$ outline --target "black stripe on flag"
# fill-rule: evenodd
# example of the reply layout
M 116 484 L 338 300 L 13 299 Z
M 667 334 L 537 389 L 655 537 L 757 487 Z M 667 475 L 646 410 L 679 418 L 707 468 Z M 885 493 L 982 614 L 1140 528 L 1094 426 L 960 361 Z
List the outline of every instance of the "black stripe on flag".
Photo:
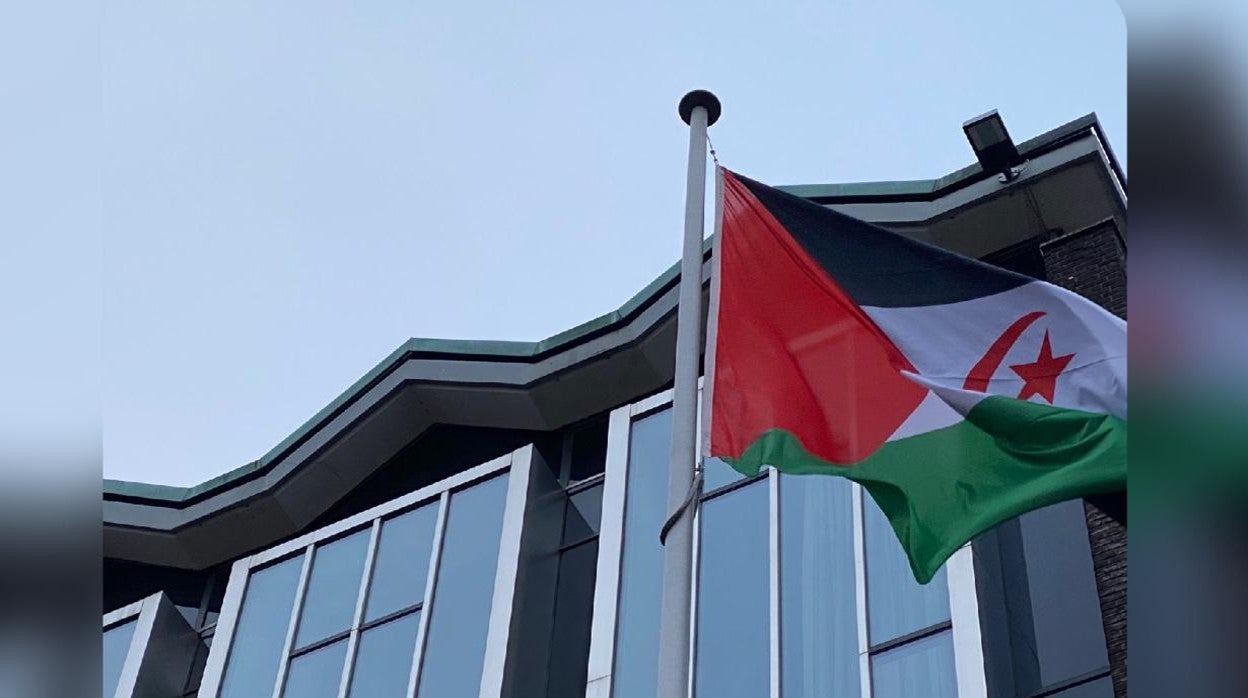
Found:
M 911 239 L 733 173 L 827 272 L 834 281 L 861 306 L 882 307 L 910 307 L 951 303 L 990 295 L 1028 283 L 1030 278 Z

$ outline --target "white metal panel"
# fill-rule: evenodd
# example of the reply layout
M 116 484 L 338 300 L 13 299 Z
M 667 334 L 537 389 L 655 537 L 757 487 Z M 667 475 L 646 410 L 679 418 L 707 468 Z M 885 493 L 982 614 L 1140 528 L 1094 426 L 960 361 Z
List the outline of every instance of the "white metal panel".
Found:
M 425 645 L 442 553 L 450 495 L 449 491 L 444 491 L 440 496 L 438 514 L 436 520 L 430 559 L 418 628 L 413 660 L 409 674 L 408 688 L 405 695 L 409 698 L 415 696 L 418 687 Z
M 505 671 L 511 624 L 515 603 L 517 578 L 520 561 L 522 536 L 529 489 L 535 455 L 532 444 L 511 453 L 511 467 L 505 505 L 484 661 L 479 693 L 480 698 L 501 698 Z
M 972 546 L 968 542 L 950 557 L 946 565 L 955 657 L 955 665 L 959 698 L 987 698 L 985 668 L 976 588 Z
M 226 662 L 233 640 L 251 564 L 251 558 L 243 558 L 233 563 L 209 654 L 198 694 L 199 698 L 217 698 Z
M 130 698 L 134 693 L 138 682 L 139 672 L 155 622 L 158 606 L 163 593 L 158 592 L 138 602 L 139 610 L 131 640 L 119 679 L 115 694 L 117 698 Z
M 623 406 L 611 412 L 609 419 L 607 448 L 604 471 L 602 508 L 591 629 L 591 638 L 588 665 L 586 698 L 609 698 L 611 690 L 611 677 L 613 668 L 620 574 L 623 546 L 623 532 L 627 479 L 630 434 L 633 411 L 632 406 Z
M 293 649 L 302 610 L 304 604 L 314 556 L 314 547 L 310 542 L 305 549 L 300 577 L 296 589 L 294 602 L 283 649 L 275 682 L 272 698 L 281 698 L 284 688 L 289 665 L 290 654 Z
M 871 698 L 872 693 L 869 634 L 868 632 L 867 573 L 865 560 L 864 489 L 854 482 L 851 495 L 852 507 L 854 552 L 855 562 L 855 586 L 861 698 Z
M 358 648 L 360 629 L 362 622 L 373 571 L 375 566 L 377 547 L 379 542 L 382 519 L 378 518 L 373 521 L 355 609 L 338 694 L 339 698 L 346 698 Z
M 780 474 L 773 468 L 769 468 L 768 478 L 769 496 L 769 577 L 770 691 L 770 698 L 781 698 L 782 619 L 781 614 L 781 565 L 780 512 Z
M 145 598 L 109 612 L 103 615 L 103 629 L 107 629 L 111 626 L 119 624 L 124 621 L 130 620 L 136 617 L 141 613 L 143 606 L 147 599 Z

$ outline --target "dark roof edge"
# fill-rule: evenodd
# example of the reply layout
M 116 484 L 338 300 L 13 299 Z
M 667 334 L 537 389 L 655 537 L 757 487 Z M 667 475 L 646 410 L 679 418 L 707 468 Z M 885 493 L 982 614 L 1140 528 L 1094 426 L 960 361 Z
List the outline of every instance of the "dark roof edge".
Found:
M 843 203 L 882 203 L 908 201 L 931 201 L 993 175 L 985 172 L 979 164 L 975 163 L 937 179 L 889 181 L 837 184 L 794 185 L 777 187 L 787 192 L 822 204 Z M 1090 113 L 1017 145 L 1022 158 L 1030 159 L 1059 147 L 1091 130 L 1098 136 L 1115 175 L 1126 192 L 1125 174 L 1109 146 L 1096 114 Z
M 615 310 L 545 339 L 533 342 L 515 341 L 412 338 L 396 349 L 283 440 L 258 459 L 194 486 L 184 487 L 110 479 L 103 479 L 104 500 L 161 505 L 181 505 L 213 495 L 226 488 L 264 475 L 288 452 L 299 445 L 322 424 L 332 419 L 353 401 L 408 359 L 451 359 L 461 361 L 478 361 L 535 363 L 583 343 L 628 323 L 678 281 L 680 264 L 673 265 Z M 710 238 L 704 241 L 704 256 L 710 255 Z
M 673 265 L 617 309 L 568 330 L 536 342 L 421 338 L 409 339 L 263 456 L 258 459 L 194 486 L 183 487 L 109 479 L 103 481 L 104 500 L 163 505 L 181 505 L 210 496 L 230 487 L 264 475 L 288 452 L 406 360 L 413 358 L 440 358 L 464 361 L 520 362 L 533 363 L 573 347 L 625 324 L 659 297 L 679 279 L 679 265 Z M 839 203 L 931 200 L 987 177 L 977 163 L 936 179 L 904 181 L 816 185 L 789 185 L 776 188 L 822 203 Z M 1091 113 L 1019 144 L 1019 152 L 1025 157 L 1032 157 L 1061 146 L 1091 129 L 1097 134 L 1112 169 L 1126 192 L 1125 177 L 1105 138 L 1096 115 Z M 710 254 L 710 239 L 704 241 L 704 255 Z

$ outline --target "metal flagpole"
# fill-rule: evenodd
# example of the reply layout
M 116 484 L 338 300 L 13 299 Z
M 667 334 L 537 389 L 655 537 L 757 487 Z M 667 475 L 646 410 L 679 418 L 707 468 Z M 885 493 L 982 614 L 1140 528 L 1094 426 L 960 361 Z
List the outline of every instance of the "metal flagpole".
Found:
M 678 108 L 680 116 L 690 127 L 684 238 L 680 283 L 669 474 L 668 511 L 672 513 L 661 534 L 664 545 L 663 589 L 661 610 L 657 698 L 687 698 L 689 687 L 691 616 L 693 517 L 701 487 L 700 478 L 695 478 L 697 433 L 697 385 L 703 336 L 701 300 L 707 127 L 718 119 L 721 109 L 718 99 L 709 91 L 695 90 L 683 96 Z

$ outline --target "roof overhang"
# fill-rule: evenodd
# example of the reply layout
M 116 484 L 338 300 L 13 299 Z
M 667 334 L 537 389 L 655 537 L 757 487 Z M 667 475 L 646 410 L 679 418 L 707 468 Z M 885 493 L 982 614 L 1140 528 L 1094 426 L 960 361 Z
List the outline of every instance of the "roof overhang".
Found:
M 184 488 L 105 480 L 104 487 L 104 557 L 191 569 L 205 568 L 298 533 L 435 423 L 547 431 L 557 429 L 661 389 L 671 382 L 679 269 L 675 265 L 617 310 L 541 342 L 487 342 L 410 339 L 261 459 L 195 487 Z M 800 186 L 782 188 L 855 216 L 966 254 L 979 257 L 1055 230 L 1076 231 L 1112 217 L 1125 232 L 1126 182 L 1093 117 L 1088 115 L 1019 146 L 1027 163 L 1020 177 L 1006 184 L 974 165 L 937 180 L 867 184 Z

